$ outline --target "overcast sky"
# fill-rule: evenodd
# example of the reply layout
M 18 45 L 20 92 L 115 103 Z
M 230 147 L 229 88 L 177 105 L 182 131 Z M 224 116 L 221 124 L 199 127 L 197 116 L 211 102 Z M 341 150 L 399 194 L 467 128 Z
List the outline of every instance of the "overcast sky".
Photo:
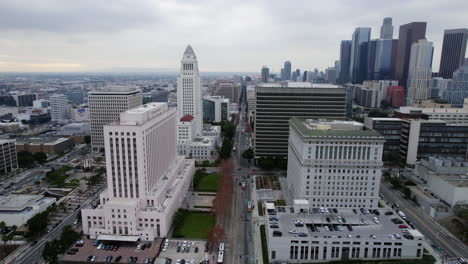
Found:
M 438 71 L 444 29 L 468 27 L 468 0 L 328 0 L 324 1 L 312 0 L 299 1 L 271 0 L 260 1 L 248 0 L 211 1 L 203 0 L 147 0 L 0 0 L 0 71 L 103 71 L 119 69 L 178 69 L 181 57 L 186 45 L 190 43 L 198 56 L 200 71 L 221 71 L 258 72 L 263 65 L 268 65 L 273 72 L 279 71 L 285 60 L 291 60 L 293 69 L 310 70 L 316 68 L 321 70 L 332 65 L 339 56 L 339 45 L 341 40 L 350 39 L 355 27 L 372 27 L 372 38 L 378 38 L 383 18 L 389 16 L 393 18 L 395 39 L 398 35 L 398 26 L 413 21 L 428 21 L 427 38 L 434 42 L 435 52 L 433 70 Z

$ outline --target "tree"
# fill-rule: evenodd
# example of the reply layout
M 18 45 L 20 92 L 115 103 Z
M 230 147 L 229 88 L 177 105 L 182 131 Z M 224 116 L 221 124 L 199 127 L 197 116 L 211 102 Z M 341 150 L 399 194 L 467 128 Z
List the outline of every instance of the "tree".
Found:
M 174 215 L 173 217 L 173 221 L 172 221 L 174 226 L 174 230 L 178 229 L 183 224 L 188 213 L 188 210 L 180 208 Z
M 103 180 L 102 173 L 99 173 L 95 175 L 90 177 L 88 180 L 88 185 L 91 186 L 95 185 L 99 183 Z
M 6 247 L 6 243 L 9 241 L 13 240 L 14 236 L 14 232 L 13 231 L 8 234 L 4 234 L 2 237 L 3 247 L 5 252 L 8 253 Z
M 0 229 L 2 233 L 4 233 L 6 229 L 6 223 L 3 221 L 1 221 L 0 224 Z
M 397 177 L 393 177 L 389 180 L 390 184 L 394 187 L 392 188 L 399 189 L 401 188 L 401 184 L 398 178 Z
M 35 159 L 34 158 L 31 152 L 27 151 L 21 151 L 17 153 L 18 164 L 20 168 L 31 168 L 34 164 Z
M 383 157 L 383 161 L 386 162 L 390 163 L 393 166 L 398 166 L 402 167 L 404 161 L 401 156 L 399 152 L 395 151 L 394 152 L 390 152 L 384 153 Z
M 222 146 L 219 152 L 219 155 L 221 159 L 226 159 L 231 157 L 232 145 L 232 143 L 230 139 L 226 138 L 224 138 Z
M 84 141 L 86 144 L 90 144 L 91 142 L 91 138 L 88 134 L 87 136 L 84 136 Z
M 231 122 L 225 121 L 224 123 L 223 121 L 221 128 L 222 132 L 222 136 L 226 138 L 231 139 L 234 137 L 236 130 L 236 126 Z
M 207 238 L 211 250 L 215 249 L 213 248 L 218 248 L 219 245 L 226 237 L 224 230 L 221 226 L 221 225 L 218 224 L 212 228 L 209 232 Z
M 258 160 L 258 164 L 260 168 L 265 169 L 273 169 L 275 168 L 274 159 L 271 157 L 262 157 Z
M 252 148 L 249 148 L 243 152 L 242 155 L 243 158 L 248 160 L 250 162 L 254 157 L 254 153 Z
M 404 186 L 402 190 L 402 192 L 405 198 L 407 199 L 411 199 L 411 191 L 408 187 Z
M 63 228 L 62 233 L 60 239 L 61 246 L 61 250 L 59 250 L 59 253 L 64 253 L 67 248 L 69 247 L 78 240 L 80 239 L 80 234 L 74 230 L 73 229 L 71 225 L 68 225 Z
M 233 178 L 232 174 L 233 166 L 231 159 L 227 159 L 222 162 L 221 167 L 221 178 L 219 183 L 219 187 L 215 198 L 212 203 L 213 204 L 212 209 L 212 213 L 216 215 L 218 223 L 222 223 L 226 217 L 230 217 L 231 206 L 233 189 Z
M 58 259 L 59 249 L 61 246 L 59 241 L 58 240 L 54 240 L 50 242 L 48 240 L 45 245 L 42 254 L 43 259 L 49 264 L 58 264 Z
M 383 108 L 387 108 L 391 106 L 390 102 L 388 102 L 388 101 L 384 99 L 384 100 L 381 101 L 381 105 Z
M 463 221 L 466 226 L 468 223 L 468 205 L 466 204 L 460 203 L 456 203 L 453 207 L 454 214 Z
M 47 159 L 47 155 L 43 152 L 37 152 L 33 154 L 34 159 L 40 164 L 42 165 L 42 164 L 46 163 Z
M 389 117 L 388 113 L 381 111 L 377 110 L 373 110 L 369 112 L 368 117 Z

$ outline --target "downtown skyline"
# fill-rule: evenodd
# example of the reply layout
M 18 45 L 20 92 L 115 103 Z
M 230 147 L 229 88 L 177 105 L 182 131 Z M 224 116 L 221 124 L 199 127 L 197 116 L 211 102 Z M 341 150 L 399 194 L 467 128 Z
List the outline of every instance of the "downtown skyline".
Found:
M 107 1 L 66 3 L 55 1 L 43 1 L 39 4 L 8 0 L 0 2 L 0 30 L 3 35 L 0 39 L 0 72 L 40 72 L 135 71 L 164 70 L 177 71 L 180 52 L 186 45 L 191 44 L 204 59 L 199 65 L 202 72 L 258 72 L 262 65 L 268 65 L 271 73 L 278 73 L 285 60 L 292 61 L 292 68 L 309 69 L 330 67 L 339 57 L 339 47 L 341 40 L 350 39 L 355 27 L 372 27 L 371 39 L 378 38 L 383 17 L 393 17 L 394 37 L 398 36 L 399 25 L 415 21 L 427 21 L 427 38 L 434 43 L 434 71 L 438 71 L 444 29 L 467 28 L 463 12 L 468 6 L 467 1 L 399 1 L 386 4 L 363 1 L 350 6 L 344 1 L 329 1 L 325 4 L 302 1 L 288 2 L 241 1 L 233 3 L 226 1 L 213 2 L 209 1 L 196 2 L 190 1 L 140 1 L 135 4 L 129 1 L 118 1 L 109 6 Z

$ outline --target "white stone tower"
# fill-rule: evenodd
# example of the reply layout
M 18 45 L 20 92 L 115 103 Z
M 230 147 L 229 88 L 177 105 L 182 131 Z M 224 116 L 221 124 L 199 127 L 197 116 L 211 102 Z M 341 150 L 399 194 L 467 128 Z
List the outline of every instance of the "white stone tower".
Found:
M 178 115 L 179 119 L 184 116 L 189 115 L 194 117 L 193 123 L 194 127 L 195 137 L 201 137 L 203 128 L 203 118 L 202 95 L 199 71 L 197 58 L 191 46 L 188 45 L 183 55 L 181 62 L 181 66 L 177 81 L 177 101 Z

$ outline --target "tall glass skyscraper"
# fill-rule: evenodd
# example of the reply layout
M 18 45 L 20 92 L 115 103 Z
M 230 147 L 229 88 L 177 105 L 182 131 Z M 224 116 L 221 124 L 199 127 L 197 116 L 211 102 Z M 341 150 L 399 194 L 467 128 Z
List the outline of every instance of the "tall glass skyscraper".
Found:
M 291 80 L 292 75 L 291 74 L 291 63 L 290 61 L 286 61 L 285 63 L 284 61 L 284 79 L 282 80 Z
M 448 81 L 447 88 L 442 97 L 444 99 L 455 107 L 462 107 L 463 105 L 464 98 L 468 98 L 468 59 L 465 59 L 464 64 L 457 70 L 453 74 L 452 80 Z
M 380 34 L 380 39 L 392 39 L 393 37 L 393 31 L 392 18 L 390 17 L 386 17 L 385 19 L 384 17 L 383 23 L 381 27 Z
M 374 73 L 374 79 L 377 80 L 391 79 L 391 75 L 392 53 L 392 47 L 393 39 L 377 39 L 376 42 L 375 54 Z
M 341 41 L 340 50 L 340 65 L 339 82 L 340 84 L 344 84 L 349 82 L 350 78 L 350 61 L 351 55 L 352 41 L 350 40 L 343 40 Z
M 468 29 L 453 29 L 444 31 L 444 35 L 439 72 L 440 77 L 447 78 L 452 78 L 453 72 L 459 68 L 463 64 L 465 57 L 467 40 L 468 38 Z
M 371 28 L 367 28 L 359 27 L 354 31 L 352 39 L 351 55 L 350 64 L 350 78 L 352 83 L 362 83 L 366 77 L 367 71 L 367 65 L 368 45 L 370 40 Z

